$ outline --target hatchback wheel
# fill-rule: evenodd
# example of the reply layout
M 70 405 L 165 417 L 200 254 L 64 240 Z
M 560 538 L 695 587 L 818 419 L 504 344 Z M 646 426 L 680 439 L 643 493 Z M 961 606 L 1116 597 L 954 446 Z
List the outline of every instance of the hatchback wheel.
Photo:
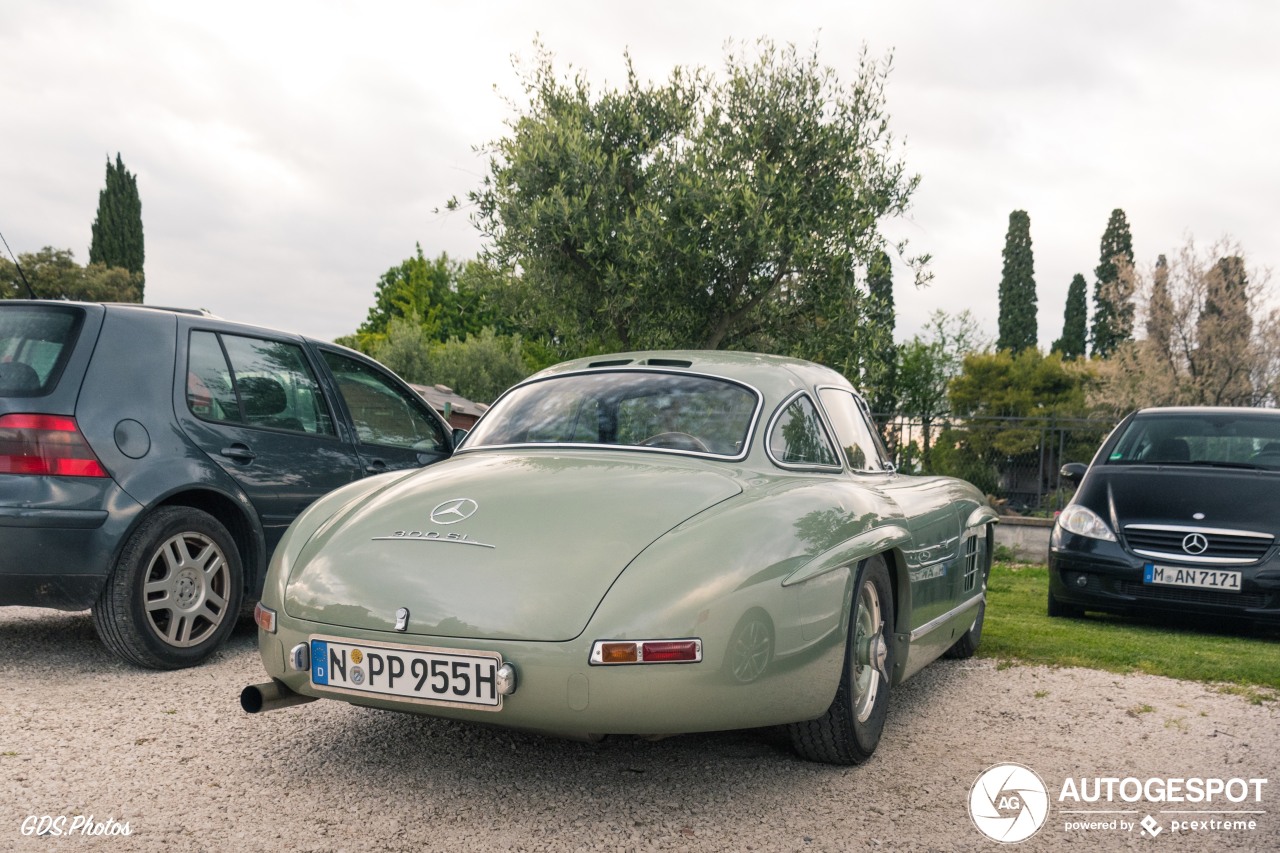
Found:
M 141 666 L 158 669 L 176 669 L 196 665 L 210 656 L 224 641 L 234 627 L 243 593 L 243 570 L 238 552 L 228 531 L 216 518 L 202 511 L 186 507 L 164 507 L 149 515 L 128 539 L 100 597 L 93 609 L 94 626 L 105 645 L 118 656 Z

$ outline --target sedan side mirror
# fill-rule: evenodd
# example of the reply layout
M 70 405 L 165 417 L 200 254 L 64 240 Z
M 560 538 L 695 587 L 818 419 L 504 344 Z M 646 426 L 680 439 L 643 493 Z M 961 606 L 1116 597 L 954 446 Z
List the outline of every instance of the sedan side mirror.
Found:
M 1083 463 L 1074 462 L 1065 464 L 1061 467 L 1060 472 L 1061 477 L 1074 485 L 1078 486 L 1087 471 L 1088 466 Z
M 468 430 L 463 428 L 458 427 L 453 429 L 452 434 L 452 444 L 455 449 L 463 440 L 468 435 Z

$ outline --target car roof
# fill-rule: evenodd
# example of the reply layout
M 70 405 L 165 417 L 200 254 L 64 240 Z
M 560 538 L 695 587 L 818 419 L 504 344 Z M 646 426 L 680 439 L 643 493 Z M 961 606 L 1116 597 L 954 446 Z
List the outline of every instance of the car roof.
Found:
M 775 399 L 801 387 L 824 386 L 851 388 L 847 379 L 834 370 L 812 362 L 790 357 L 749 352 L 716 350 L 647 350 L 590 356 L 565 362 L 543 370 L 525 381 L 531 381 L 568 373 L 596 370 L 667 370 L 714 375 L 737 381 L 754 387 Z
M 1280 416 L 1280 409 L 1242 406 L 1171 406 L 1167 407 L 1151 407 L 1140 409 L 1134 412 L 1134 416 L 1157 415 L 1207 415 L 1258 414 L 1269 416 Z
M 0 305 L 12 305 L 69 307 L 89 307 L 100 308 L 112 313 L 122 313 L 140 316 L 168 314 L 195 318 L 211 321 L 225 328 L 264 333 L 272 335 L 305 339 L 346 350 L 346 348 L 291 331 L 242 321 L 223 318 L 203 308 L 175 307 L 123 302 L 93 302 L 66 300 L 0 300 Z

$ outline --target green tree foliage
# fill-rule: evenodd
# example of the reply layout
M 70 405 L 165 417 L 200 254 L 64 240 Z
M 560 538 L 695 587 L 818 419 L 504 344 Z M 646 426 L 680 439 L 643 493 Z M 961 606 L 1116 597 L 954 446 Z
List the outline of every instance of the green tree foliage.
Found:
M 86 301 L 125 302 L 141 302 L 143 287 L 142 276 L 120 267 L 108 267 L 99 263 L 83 267 L 76 263 L 70 250 L 46 247 L 36 253 L 21 253 L 17 260 L 37 298 Z M 29 294 L 26 285 L 13 262 L 0 257 L 0 298 L 28 298 Z
M 1085 417 L 1087 410 L 1085 389 L 1089 373 L 1066 364 L 1059 352 L 1043 355 L 1033 348 L 1015 354 L 1006 349 L 993 353 L 972 353 L 964 358 L 961 371 L 950 385 L 950 405 L 958 424 L 940 436 L 936 467 L 939 471 L 968 479 L 990 494 L 999 493 L 1005 485 L 1018 492 L 1043 493 L 1046 482 L 1008 482 L 1018 471 L 1032 477 L 1057 471 L 1053 460 L 1046 466 L 1037 465 L 1045 422 Z
M 1064 319 L 1062 336 L 1053 344 L 1052 350 L 1060 354 L 1064 360 L 1076 359 L 1085 356 L 1087 344 L 1087 283 L 1083 275 L 1076 273 L 1069 286 L 1064 313 Z
M 464 341 L 456 338 L 433 348 L 431 358 L 431 374 L 435 383 L 444 384 L 463 396 L 477 402 L 490 403 L 509 387 L 524 379 L 532 372 L 526 361 L 521 337 L 497 335 L 492 328 L 486 328 L 477 334 L 469 335 Z
M 900 414 L 920 423 L 922 428 L 920 458 L 924 471 L 931 471 L 932 438 L 936 423 L 950 415 L 949 384 L 960 371 L 965 355 L 982 347 L 976 321 L 967 310 L 953 317 L 939 310 L 934 313 L 926 326 L 924 335 L 918 335 L 898 349 L 897 384 Z
M 1003 261 L 1002 276 L 999 288 L 999 314 L 997 348 L 1009 350 L 1016 354 L 1037 346 L 1037 300 L 1034 277 L 1034 267 L 1029 216 L 1025 210 L 1015 210 L 1010 214 L 1005 246 L 1002 253 Z
M 368 354 L 392 370 L 407 381 L 418 384 L 435 384 L 431 367 L 431 353 L 434 342 L 425 332 L 421 318 L 415 311 L 405 316 L 392 316 L 380 337 L 365 339 L 370 346 Z
M 868 352 L 864 271 L 886 246 L 881 220 L 904 212 L 918 181 L 898 159 L 883 99 L 889 65 L 861 57 L 856 78 L 847 86 L 816 55 L 762 40 L 753 59 L 729 51 L 722 76 L 677 67 L 665 83 L 641 82 L 628 57 L 626 85 L 597 94 L 581 74 L 569 79 L 558 76 L 545 49 L 521 80 L 529 105 L 508 123 L 510 133 L 489 145 L 490 173 L 469 197 L 476 207 L 472 219 L 488 240 L 487 253 L 498 268 L 519 271 L 523 296 L 534 301 L 549 344 L 561 355 L 651 347 L 756 348 L 817 358 L 858 379 Z M 907 259 L 923 282 L 926 257 Z
M 92 225 L 92 237 L 89 252 L 90 265 L 98 264 L 126 269 L 137 276 L 139 283 L 143 281 L 145 256 L 141 204 L 135 176 L 126 169 L 118 152 L 115 164 L 107 160 L 105 186 L 100 192 L 97 214 Z
M 499 335 L 490 327 L 461 340 L 455 337 L 446 342 L 433 341 L 424 331 L 420 318 L 412 315 L 392 318 L 383 337 L 376 341 L 371 355 L 409 382 L 426 385 L 445 385 L 460 395 L 475 402 L 490 403 L 505 390 L 532 373 L 525 358 L 520 336 Z
M 452 337 L 464 337 L 499 322 L 486 299 L 492 272 L 476 261 L 460 264 L 452 261 L 443 253 L 432 261 L 425 257 L 420 245 L 416 245 L 414 255 L 387 270 L 380 278 L 375 288 L 374 303 L 355 335 L 345 338 L 340 342 L 370 354 L 387 339 L 392 320 L 415 318 L 428 341 L 445 341 Z
M 1104 358 L 1110 356 L 1122 342 L 1131 339 L 1134 321 L 1133 284 L 1133 272 L 1134 256 L 1130 229 L 1123 209 L 1114 209 L 1111 214 L 1101 241 L 1100 262 L 1095 271 L 1094 316 L 1092 330 L 1092 355 Z
M 894 343 L 895 313 L 891 258 L 887 252 L 880 252 L 868 268 L 867 283 L 869 298 L 867 308 L 867 324 L 876 344 L 872 351 L 876 357 L 866 359 L 864 373 L 860 385 L 872 412 L 881 416 L 892 414 L 897 407 L 897 388 L 898 346 Z

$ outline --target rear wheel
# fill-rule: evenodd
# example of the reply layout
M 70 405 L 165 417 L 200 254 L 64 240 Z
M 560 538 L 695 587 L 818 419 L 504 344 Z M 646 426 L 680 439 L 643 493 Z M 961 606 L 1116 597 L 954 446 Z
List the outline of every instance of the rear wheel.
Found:
M 236 621 L 243 593 L 243 568 L 233 540 L 224 526 L 210 514 L 188 507 L 163 507 L 147 517 L 128 539 L 92 612 L 95 629 L 106 646 L 123 659 L 151 669 L 176 669 L 196 665 L 211 655 L 226 640 Z
M 822 716 L 815 720 L 792 724 L 789 728 L 794 748 L 803 758 L 833 764 L 859 764 L 870 758 L 877 746 L 884 726 L 889 694 L 889 677 L 893 664 L 890 640 L 894 626 L 893 600 L 887 567 L 880 556 L 865 562 L 858 576 L 841 681 L 832 704 Z

